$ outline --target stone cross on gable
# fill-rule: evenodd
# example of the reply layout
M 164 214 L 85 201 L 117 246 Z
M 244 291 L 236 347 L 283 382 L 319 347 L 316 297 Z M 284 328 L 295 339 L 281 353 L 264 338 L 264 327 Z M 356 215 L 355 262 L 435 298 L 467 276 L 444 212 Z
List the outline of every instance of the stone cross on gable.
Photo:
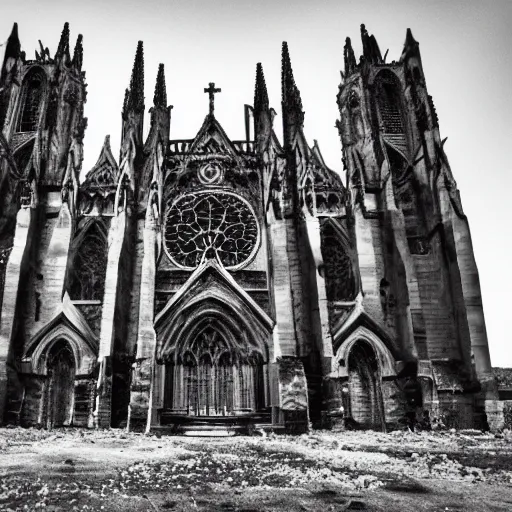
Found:
M 213 116 L 214 110 L 214 94 L 217 93 L 221 92 L 221 88 L 215 88 L 215 83 L 211 82 L 210 82 L 208 88 L 204 88 L 204 93 L 208 93 L 209 95 L 209 114 Z

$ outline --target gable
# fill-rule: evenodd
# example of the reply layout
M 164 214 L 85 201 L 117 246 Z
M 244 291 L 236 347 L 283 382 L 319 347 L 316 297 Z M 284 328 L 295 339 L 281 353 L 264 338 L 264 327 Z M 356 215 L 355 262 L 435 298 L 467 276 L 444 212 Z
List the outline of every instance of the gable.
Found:
M 187 282 L 172 298 L 154 320 L 158 343 L 157 357 L 161 359 L 173 351 L 187 333 L 203 320 L 222 324 L 224 328 L 228 329 L 240 343 L 256 348 L 263 352 L 268 352 L 267 343 L 275 323 L 247 293 L 243 290 L 220 264 L 214 260 L 210 260 L 198 267 Z

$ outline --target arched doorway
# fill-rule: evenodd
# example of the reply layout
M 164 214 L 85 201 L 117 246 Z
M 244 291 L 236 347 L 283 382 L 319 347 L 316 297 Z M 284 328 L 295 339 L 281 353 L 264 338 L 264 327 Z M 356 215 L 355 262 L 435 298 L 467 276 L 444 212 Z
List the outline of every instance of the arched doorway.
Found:
M 356 424 L 364 428 L 382 429 L 384 424 L 383 419 L 383 408 L 381 384 L 380 370 L 375 351 L 368 342 L 358 339 L 350 350 L 348 361 L 350 408 L 349 414 Z
M 228 335 L 211 325 L 192 335 L 185 344 L 169 357 L 166 366 L 166 378 L 164 406 L 167 411 L 195 416 L 231 416 L 258 411 L 265 407 L 265 357 L 255 350 L 245 351 L 231 342 Z
M 48 386 L 47 403 L 47 424 L 49 428 L 53 427 L 68 426 L 72 423 L 74 400 L 74 384 L 76 368 L 74 355 L 70 346 L 65 340 L 58 340 L 51 348 L 48 354 L 47 363 Z

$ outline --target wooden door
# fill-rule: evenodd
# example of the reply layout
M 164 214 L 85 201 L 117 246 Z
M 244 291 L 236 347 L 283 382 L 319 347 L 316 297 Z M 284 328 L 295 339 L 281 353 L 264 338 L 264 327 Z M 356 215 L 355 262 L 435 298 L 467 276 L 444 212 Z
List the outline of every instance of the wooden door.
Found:
M 74 356 L 68 343 L 63 341 L 58 341 L 51 350 L 48 359 L 49 394 L 48 399 L 48 423 L 50 427 L 70 426 L 72 422 L 74 398 L 75 365 Z

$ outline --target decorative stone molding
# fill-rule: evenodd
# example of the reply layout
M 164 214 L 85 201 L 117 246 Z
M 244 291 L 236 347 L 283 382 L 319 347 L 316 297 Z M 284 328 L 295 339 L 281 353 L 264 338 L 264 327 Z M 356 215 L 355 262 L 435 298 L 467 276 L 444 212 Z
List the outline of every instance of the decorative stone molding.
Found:
M 333 367 L 334 369 L 332 377 L 348 377 L 348 368 L 347 364 L 350 351 L 356 342 L 360 340 L 366 341 L 375 351 L 379 365 L 382 377 L 396 377 L 395 360 L 392 354 L 386 345 L 377 334 L 367 327 L 361 325 L 356 328 L 341 344 L 335 354 Z
M 58 308 L 53 318 L 34 335 L 27 348 L 22 359 L 22 373 L 31 373 L 42 375 L 47 375 L 46 358 L 54 343 L 61 339 L 68 341 L 75 357 L 77 375 L 88 375 L 93 369 L 96 362 L 98 347 L 98 340 L 81 314 L 71 302 L 66 292 L 62 303 Z

